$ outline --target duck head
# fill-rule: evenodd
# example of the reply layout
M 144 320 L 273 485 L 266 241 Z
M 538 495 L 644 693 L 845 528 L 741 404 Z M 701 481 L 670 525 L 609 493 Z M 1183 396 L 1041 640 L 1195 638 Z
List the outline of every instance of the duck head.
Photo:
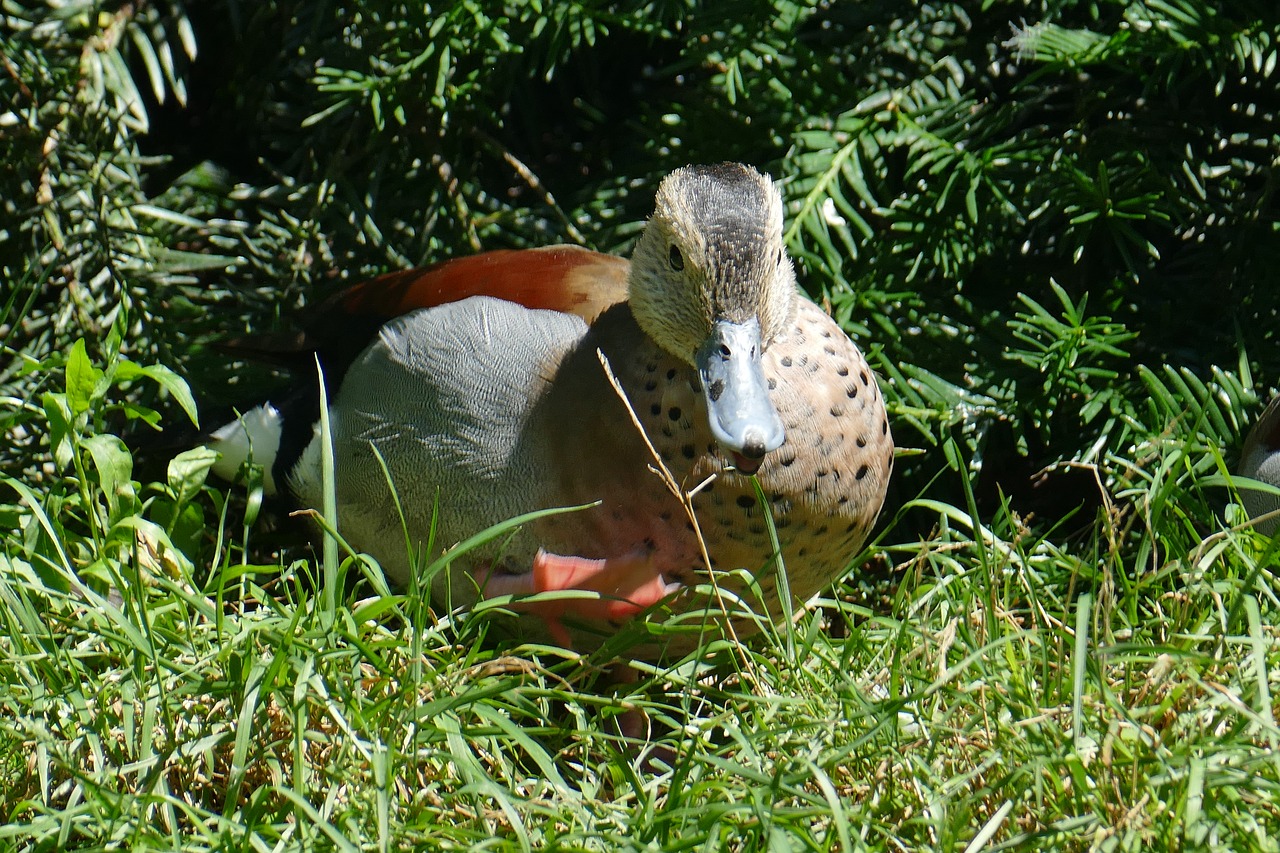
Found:
M 739 469 L 751 474 L 766 454 L 781 446 L 785 438 L 784 427 L 771 401 L 760 358 L 765 349 L 791 325 L 796 309 L 797 288 L 793 266 L 782 244 L 783 209 L 780 194 L 769 178 L 742 164 L 728 163 L 710 166 L 687 166 L 665 177 L 657 193 L 655 209 L 634 251 L 629 282 L 629 301 L 638 325 L 665 351 L 698 370 L 712 432 L 718 444 L 732 455 Z

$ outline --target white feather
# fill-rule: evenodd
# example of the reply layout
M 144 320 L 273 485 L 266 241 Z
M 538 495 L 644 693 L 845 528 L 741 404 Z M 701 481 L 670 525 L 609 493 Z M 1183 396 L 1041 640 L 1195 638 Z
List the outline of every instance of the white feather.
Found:
M 224 425 L 213 433 L 207 446 L 221 454 L 221 458 L 214 464 L 212 470 L 214 474 L 228 481 L 234 480 L 243 465 L 248 461 L 264 467 L 264 488 L 267 494 L 274 495 L 277 491 L 272 472 L 281 441 L 282 421 L 279 411 L 269 402 L 250 410 L 236 420 Z

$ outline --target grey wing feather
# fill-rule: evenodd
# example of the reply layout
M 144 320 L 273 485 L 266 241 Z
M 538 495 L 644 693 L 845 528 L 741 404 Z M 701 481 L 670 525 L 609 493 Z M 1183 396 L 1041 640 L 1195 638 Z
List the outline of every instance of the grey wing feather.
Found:
M 340 529 L 353 546 L 375 555 L 391 577 L 403 582 L 409 571 L 405 540 L 384 474 L 371 449 L 375 446 L 386 462 L 416 548 L 424 547 L 437 505 L 437 547 L 447 547 L 485 527 L 540 507 L 542 486 L 549 478 L 545 449 L 523 434 L 532 409 L 545 391 L 557 365 L 586 333 L 586 324 L 577 316 L 528 308 L 488 297 L 476 297 L 415 312 L 388 324 L 348 371 L 330 411 L 339 483 Z M 317 441 L 295 469 L 294 490 L 310 502 L 319 495 Z M 516 541 L 511 555 L 519 561 L 531 560 L 536 543 Z

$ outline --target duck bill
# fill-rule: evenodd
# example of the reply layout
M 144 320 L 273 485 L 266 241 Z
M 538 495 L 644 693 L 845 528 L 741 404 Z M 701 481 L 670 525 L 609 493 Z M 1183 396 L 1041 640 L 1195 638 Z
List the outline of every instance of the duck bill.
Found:
M 716 321 L 711 334 L 695 355 L 707 407 L 710 429 L 718 444 L 733 455 L 738 467 L 748 473 L 755 471 L 765 455 L 779 447 L 785 439 L 784 427 L 769 397 L 767 381 L 761 363 L 761 345 L 759 321 L 753 318 L 744 323 L 736 323 L 725 320 Z

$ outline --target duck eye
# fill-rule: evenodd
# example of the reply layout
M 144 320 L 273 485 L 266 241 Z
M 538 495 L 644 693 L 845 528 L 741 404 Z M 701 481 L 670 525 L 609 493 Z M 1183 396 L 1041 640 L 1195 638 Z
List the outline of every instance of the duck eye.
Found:
M 669 253 L 669 264 L 674 271 L 681 271 L 684 267 L 684 260 L 682 254 L 677 246 L 671 245 Z

